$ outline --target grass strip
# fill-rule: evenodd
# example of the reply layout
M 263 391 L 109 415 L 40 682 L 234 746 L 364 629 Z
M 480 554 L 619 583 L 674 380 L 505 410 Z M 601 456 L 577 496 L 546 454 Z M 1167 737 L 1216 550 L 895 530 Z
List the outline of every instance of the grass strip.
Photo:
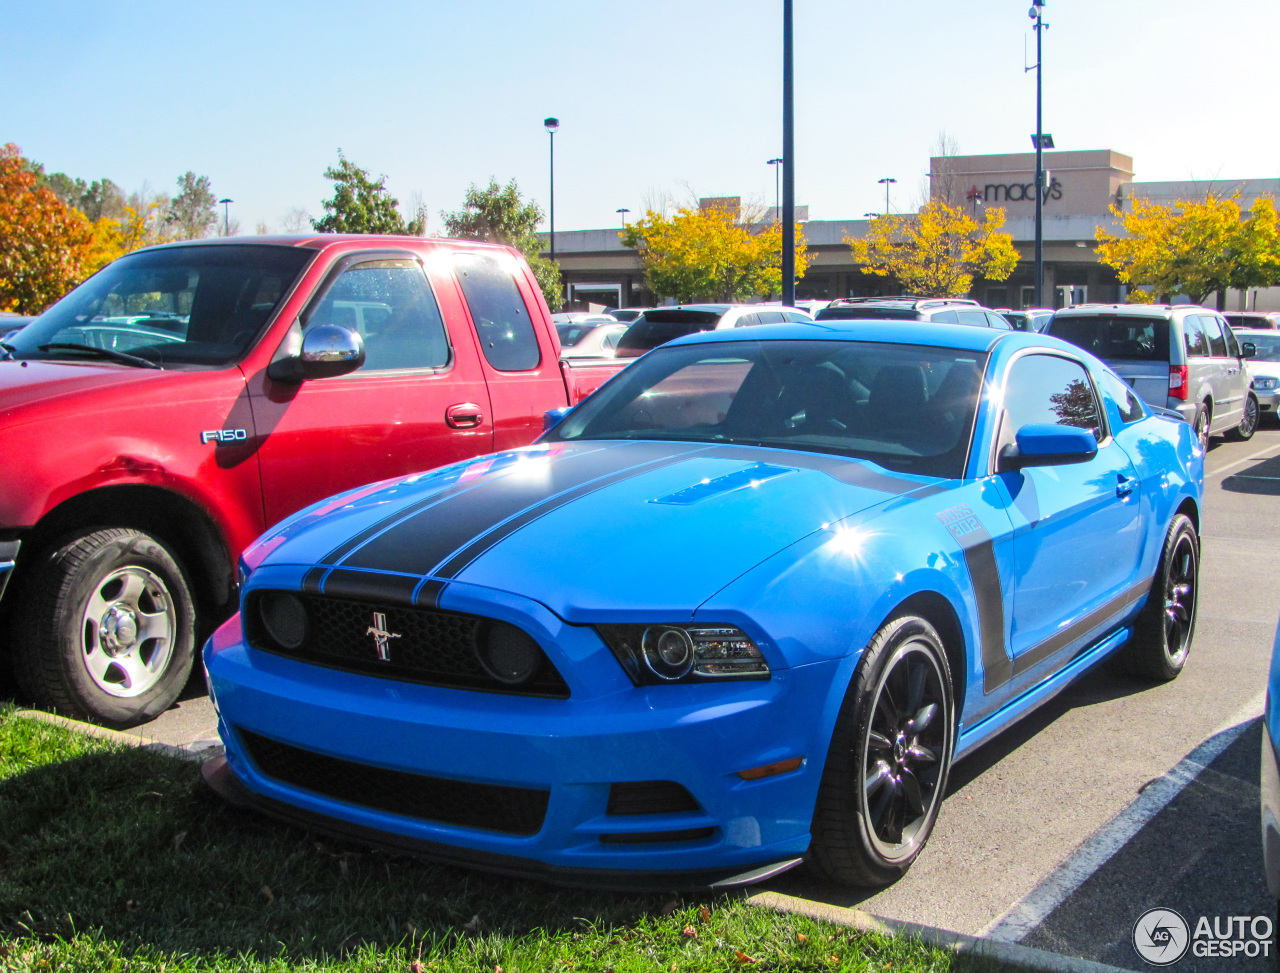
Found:
M 564 889 L 433 864 L 333 841 L 227 806 L 203 786 L 196 765 L 156 753 L 100 740 L 18 715 L 0 707 L 0 969 L 7 971 L 408 971 L 597 971 L 826 970 L 933 973 L 972 967 L 974 962 L 937 948 L 750 906 L 738 895 L 687 897 Z

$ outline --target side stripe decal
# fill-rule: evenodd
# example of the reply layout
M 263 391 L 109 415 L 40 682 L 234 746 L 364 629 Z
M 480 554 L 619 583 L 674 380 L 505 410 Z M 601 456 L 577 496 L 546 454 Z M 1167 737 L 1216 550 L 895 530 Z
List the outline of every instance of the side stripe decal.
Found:
M 1149 579 L 1120 594 L 1067 628 L 1059 632 L 1016 657 L 1013 666 L 1013 676 L 1019 676 L 1063 649 L 1112 617 L 1126 611 L 1147 594 L 1152 584 Z M 1069 664 L 1070 659 L 1065 659 L 1057 669 Z

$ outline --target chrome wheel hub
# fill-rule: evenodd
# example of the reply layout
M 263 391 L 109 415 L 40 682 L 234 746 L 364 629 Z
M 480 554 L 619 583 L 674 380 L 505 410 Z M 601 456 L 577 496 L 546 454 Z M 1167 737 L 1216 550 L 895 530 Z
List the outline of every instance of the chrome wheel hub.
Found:
M 136 613 L 129 606 L 114 604 L 100 620 L 99 631 L 102 649 L 113 658 L 134 646 L 138 638 L 139 627 Z
M 138 696 L 154 687 L 164 675 L 172 655 L 178 627 L 177 612 L 164 581 L 150 570 L 137 566 L 129 566 L 109 573 L 97 582 L 84 607 L 80 632 L 82 657 L 87 673 L 98 688 L 110 695 L 122 698 Z

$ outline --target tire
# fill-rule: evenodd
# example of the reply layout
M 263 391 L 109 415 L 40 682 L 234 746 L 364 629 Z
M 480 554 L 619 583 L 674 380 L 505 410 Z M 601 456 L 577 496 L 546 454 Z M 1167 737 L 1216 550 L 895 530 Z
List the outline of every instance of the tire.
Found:
M 195 643 L 195 612 L 190 586 L 181 565 L 160 541 L 136 529 L 110 528 L 70 537 L 56 547 L 32 576 L 27 603 L 16 618 L 15 669 L 20 686 L 36 703 L 72 717 L 122 729 L 152 720 L 171 705 L 183 688 L 192 668 Z
M 1259 407 L 1256 397 L 1250 393 L 1246 398 L 1244 409 L 1239 425 L 1226 434 L 1234 441 L 1247 441 L 1252 438 L 1258 426 L 1259 420 Z
M 880 887 L 901 879 L 921 852 L 932 830 L 944 794 L 954 746 L 955 718 L 952 684 L 943 644 L 933 625 L 921 618 L 905 614 L 886 623 L 869 644 L 841 707 L 827 757 L 812 824 L 811 861 L 826 878 L 843 886 Z
M 1165 539 L 1160 560 L 1148 599 L 1135 624 L 1133 635 L 1116 659 L 1127 672 L 1156 681 L 1167 682 L 1178 676 L 1186 662 L 1194 634 L 1198 593 L 1199 540 L 1196 528 L 1188 517 L 1179 513 L 1173 520 Z
M 1207 402 L 1197 411 L 1193 425 L 1193 429 L 1202 451 L 1207 453 L 1209 445 L 1210 407 Z

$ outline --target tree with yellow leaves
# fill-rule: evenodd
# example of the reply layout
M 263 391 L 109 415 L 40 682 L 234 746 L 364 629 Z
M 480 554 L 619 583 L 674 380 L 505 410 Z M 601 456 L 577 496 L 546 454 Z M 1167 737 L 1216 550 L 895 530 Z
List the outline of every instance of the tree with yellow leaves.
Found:
M 624 245 L 637 249 L 645 271 L 647 286 L 654 294 L 684 303 L 702 300 L 733 302 L 774 294 L 781 289 L 782 228 L 778 222 L 760 228 L 737 222 L 732 211 L 711 206 L 704 210 L 681 208 L 670 218 L 652 211 L 619 233 Z M 795 253 L 796 277 L 802 277 L 808 263 L 804 239 L 797 225 Z
M 1129 211 L 1111 208 L 1128 236 L 1115 235 L 1103 227 L 1096 228 L 1099 261 L 1114 268 L 1120 281 L 1133 287 L 1127 299 L 1131 302 L 1170 301 L 1173 295 L 1182 294 L 1197 305 L 1217 291 L 1219 309 L 1223 308 L 1226 289 L 1270 286 L 1280 282 L 1280 227 L 1274 201 L 1265 197 L 1257 199 L 1247 214 L 1240 209 L 1238 193 L 1226 199 L 1210 193 L 1203 201 L 1176 200 L 1172 207 L 1134 198 Z
M 965 214 L 962 207 L 952 207 L 940 198 L 932 198 L 914 216 L 885 215 L 872 219 L 868 234 L 863 238 L 845 237 L 855 259 L 868 273 L 895 278 L 908 293 L 924 297 L 962 296 L 969 293 L 975 274 L 996 281 L 1006 280 L 1017 266 L 1018 256 L 1010 234 L 999 232 L 1004 223 L 1005 211 L 998 207 L 987 208 L 981 224 Z

